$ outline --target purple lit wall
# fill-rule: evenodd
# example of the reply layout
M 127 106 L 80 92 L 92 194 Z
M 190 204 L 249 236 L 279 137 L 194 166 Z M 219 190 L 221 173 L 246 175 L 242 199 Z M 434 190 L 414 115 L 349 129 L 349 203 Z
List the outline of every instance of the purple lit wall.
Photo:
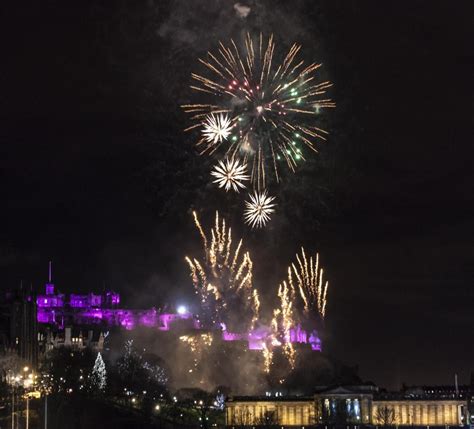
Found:
M 96 295 L 92 293 L 84 295 L 72 294 L 67 297 L 63 294 L 55 293 L 53 283 L 46 283 L 45 288 L 45 295 L 37 295 L 37 319 L 38 323 L 54 325 L 61 329 L 69 325 L 89 325 L 100 324 L 108 327 L 117 326 L 130 330 L 140 326 L 157 329 L 163 331 L 172 331 L 177 323 L 184 324 L 188 329 L 201 330 L 200 321 L 191 313 L 187 312 L 181 313 L 159 313 L 155 308 L 144 310 L 135 310 L 116 308 L 120 301 L 120 294 L 109 291 L 101 295 Z M 261 350 L 269 343 L 277 347 L 282 344 L 274 338 L 269 328 L 261 327 L 246 333 L 235 333 L 227 331 L 225 324 L 221 324 L 223 341 L 247 341 L 249 350 Z M 304 330 L 298 325 L 290 330 L 289 337 L 283 341 L 299 344 L 309 344 L 314 351 L 321 351 L 321 341 L 316 330 L 309 333 Z
M 54 284 L 50 283 L 47 283 L 45 286 L 46 291 L 46 295 L 53 295 L 54 293 Z

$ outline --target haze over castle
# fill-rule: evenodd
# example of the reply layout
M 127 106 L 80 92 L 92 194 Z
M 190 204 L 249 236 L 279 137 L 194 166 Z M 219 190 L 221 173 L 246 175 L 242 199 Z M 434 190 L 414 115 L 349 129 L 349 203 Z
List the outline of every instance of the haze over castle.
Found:
M 262 351 L 270 333 L 267 328 L 260 326 L 248 332 L 229 332 L 224 323 L 211 327 L 201 324 L 198 315 L 194 315 L 183 306 L 178 307 L 175 312 L 163 312 L 155 308 L 145 309 L 132 309 L 121 306 L 120 294 L 114 291 L 106 290 L 99 294 L 92 292 L 86 294 L 62 293 L 57 289 L 52 279 L 52 263 L 49 262 L 48 280 L 44 286 L 44 292 L 36 295 L 32 290 L 28 291 L 22 290 L 5 297 L 3 304 L 7 308 L 13 303 L 10 314 L 4 310 L 4 317 L 9 318 L 10 330 L 4 336 L 5 344 L 17 348 L 21 357 L 35 365 L 39 355 L 58 345 L 92 345 L 92 338 L 96 339 L 94 343 L 96 348 L 102 349 L 104 335 L 108 329 L 116 327 L 130 331 L 140 327 L 154 329 L 161 331 L 206 331 L 210 329 L 224 341 L 246 343 L 248 350 Z M 298 325 L 290 330 L 288 342 L 293 344 L 306 345 L 313 351 L 322 351 L 322 343 L 315 329 L 308 333 Z M 72 328 L 78 335 L 72 335 Z

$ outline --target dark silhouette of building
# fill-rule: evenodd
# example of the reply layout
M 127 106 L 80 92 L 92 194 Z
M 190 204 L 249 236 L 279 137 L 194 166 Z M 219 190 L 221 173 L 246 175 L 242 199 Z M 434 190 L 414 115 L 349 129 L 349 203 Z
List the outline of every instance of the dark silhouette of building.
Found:
M 37 317 L 37 310 L 36 297 L 31 286 L 27 291 L 21 286 L 19 291 L 13 295 L 10 305 L 10 323 L 9 348 L 17 351 L 18 355 L 28 363 L 31 367 L 35 368 L 38 362 L 39 346 L 39 339 Z

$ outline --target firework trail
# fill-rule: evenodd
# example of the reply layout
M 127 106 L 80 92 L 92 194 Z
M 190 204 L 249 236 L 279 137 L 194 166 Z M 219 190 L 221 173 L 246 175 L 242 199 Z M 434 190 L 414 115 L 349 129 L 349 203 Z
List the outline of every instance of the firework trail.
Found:
M 185 257 L 190 269 L 195 290 L 200 299 L 201 308 L 200 321 L 204 327 L 211 328 L 224 324 L 230 332 L 247 332 L 253 328 L 258 319 L 259 305 L 258 292 L 253 286 L 253 265 L 249 252 L 242 251 L 242 240 L 238 241 L 237 246 L 233 245 L 231 229 L 226 227 L 225 219 L 220 220 L 218 212 L 216 212 L 215 223 L 210 232 L 210 239 L 205 233 L 195 212 L 193 212 L 196 227 L 201 236 L 203 244 L 203 259 Z
M 273 313 L 273 317 L 271 325 L 275 340 L 274 345 L 283 345 L 283 351 L 289 362 L 291 369 L 295 369 L 296 353 L 292 343 L 291 342 L 291 329 L 294 325 L 293 309 L 294 291 L 284 282 L 279 286 L 278 293 L 278 297 L 280 301 L 280 308 L 275 309 Z
M 187 130 L 201 128 L 202 134 L 196 144 L 201 154 L 212 154 L 218 151 L 226 157 L 240 157 L 251 166 L 251 180 L 255 188 L 261 191 L 265 189 L 268 174 L 272 171 L 278 183 L 280 178 L 278 164 L 284 161 L 290 170 L 294 171 L 300 161 L 305 160 L 307 150 L 317 152 L 316 141 L 325 141 L 328 133 L 318 126 L 317 119 L 320 109 L 336 107 L 334 103 L 325 93 L 333 85 L 327 81 L 319 82 L 315 75 L 321 64 L 307 64 L 297 57 L 302 46 L 293 44 L 287 54 L 280 59 L 275 50 L 273 35 L 266 39 L 261 35 L 254 39 L 247 33 L 243 47 L 239 48 L 233 40 L 226 46 L 220 42 L 216 53 L 207 52 L 207 59 L 198 59 L 206 68 L 206 73 L 192 73 L 193 83 L 190 88 L 201 96 L 199 103 L 183 105 L 183 109 L 190 114 L 193 124 Z
M 292 343 L 291 330 L 302 325 L 308 334 L 314 331 L 324 319 L 327 301 L 328 282 L 323 280 L 323 270 L 319 265 L 319 254 L 308 259 L 303 248 L 301 248 L 301 254 L 296 255 L 296 263 L 292 263 L 288 268 L 287 280 L 280 284 L 278 291 L 279 307 L 274 310 L 271 328 L 276 345 L 282 345 L 284 354 L 293 370 L 296 362 L 296 352 Z
M 323 281 L 323 269 L 319 265 L 319 256 L 318 252 L 314 258 L 311 256 L 308 261 L 303 247 L 301 250 L 301 255 L 296 254 L 297 264 L 292 263 L 288 271 L 288 281 L 291 288 L 295 291 L 295 295 L 299 298 L 300 308 L 303 307 L 303 317 L 307 319 L 312 319 L 315 314 L 319 315 L 320 319 L 324 319 L 326 311 L 327 299 L 328 281 Z

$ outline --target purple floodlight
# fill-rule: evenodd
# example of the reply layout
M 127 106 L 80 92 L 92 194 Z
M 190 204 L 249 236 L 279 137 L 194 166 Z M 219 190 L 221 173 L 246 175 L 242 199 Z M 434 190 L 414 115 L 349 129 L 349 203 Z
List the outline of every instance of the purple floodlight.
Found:
M 108 326 L 120 326 L 128 330 L 141 326 L 157 329 L 163 331 L 172 331 L 176 322 L 183 322 L 191 328 L 198 331 L 202 329 L 199 318 L 194 316 L 184 305 L 178 306 L 176 313 L 158 313 L 154 308 L 146 310 L 132 310 L 116 308 L 120 301 L 120 294 L 108 291 L 101 295 L 90 293 L 85 295 L 71 294 L 67 298 L 64 294 L 55 293 L 55 287 L 51 280 L 52 276 L 50 263 L 48 281 L 45 285 L 45 295 L 37 295 L 37 319 L 38 323 L 54 325 L 62 330 L 65 325 L 81 325 L 104 324 Z M 303 344 L 309 344 L 312 350 L 322 351 L 322 343 L 317 331 L 313 330 L 310 334 L 299 325 L 291 328 L 287 337 L 280 341 L 272 337 L 269 327 L 261 326 L 246 333 L 235 333 L 227 331 L 225 323 L 219 323 L 223 341 L 247 341 L 249 350 L 263 350 L 267 342 L 271 341 L 272 345 L 278 347 L 287 342 Z

